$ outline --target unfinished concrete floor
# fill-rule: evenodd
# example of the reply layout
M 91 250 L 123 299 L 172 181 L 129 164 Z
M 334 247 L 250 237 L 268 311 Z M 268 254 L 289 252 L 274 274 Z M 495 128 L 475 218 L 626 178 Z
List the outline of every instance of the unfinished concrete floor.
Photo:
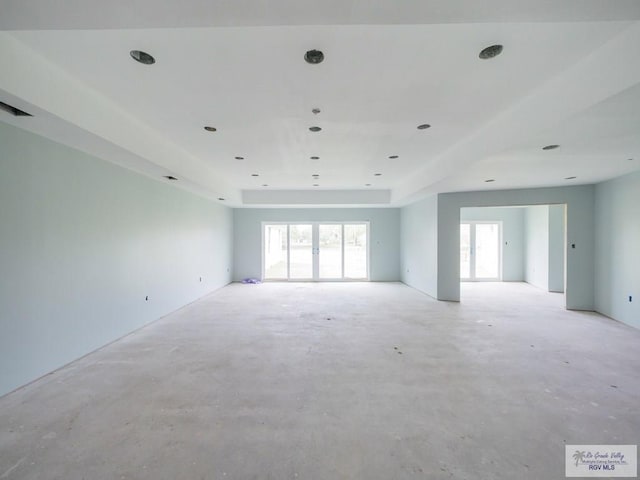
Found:
M 0 479 L 321 479 L 524 479 L 547 480 L 564 478 L 564 444 L 637 444 L 640 439 L 640 331 L 593 313 L 563 311 L 561 295 L 547 294 L 525 284 L 464 284 L 462 304 L 437 302 L 402 284 L 364 283 L 231 285 L 0 400 Z

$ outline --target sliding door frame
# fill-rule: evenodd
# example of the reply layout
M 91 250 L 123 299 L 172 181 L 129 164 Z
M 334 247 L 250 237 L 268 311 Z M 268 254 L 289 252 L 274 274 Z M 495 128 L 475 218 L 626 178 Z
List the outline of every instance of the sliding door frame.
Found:
M 492 221 L 490 220 L 475 221 L 461 220 L 459 225 L 470 224 L 470 246 L 471 250 L 470 257 L 470 278 L 463 278 L 460 276 L 460 282 L 497 282 L 502 281 L 503 273 L 503 221 L 499 220 Z M 498 224 L 498 276 L 489 278 L 477 278 L 476 271 L 476 256 L 477 252 L 476 239 L 476 224 Z
M 370 225 L 370 221 L 334 221 L 325 220 L 321 221 L 261 221 L 261 279 L 265 282 L 280 282 L 284 281 L 295 282 L 357 282 L 370 281 L 370 248 L 371 244 Z M 291 279 L 290 270 L 290 225 L 312 225 L 312 278 L 306 279 Z M 268 225 L 286 225 L 287 251 L 287 278 L 265 278 L 265 274 L 266 270 L 265 265 L 265 227 Z M 319 269 L 320 265 L 319 261 L 321 249 L 319 242 L 319 233 L 320 225 L 341 225 L 341 266 L 342 278 L 320 278 L 319 273 Z M 345 239 L 344 230 L 345 225 L 365 225 L 367 242 L 366 249 L 366 277 L 358 278 L 345 278 Z

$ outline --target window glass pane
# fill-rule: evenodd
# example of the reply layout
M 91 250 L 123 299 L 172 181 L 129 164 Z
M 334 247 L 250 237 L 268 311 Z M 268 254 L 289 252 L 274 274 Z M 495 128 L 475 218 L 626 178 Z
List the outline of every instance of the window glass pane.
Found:
M 313 261 L 312 238 L 312 225 L 308 224 L 302 225 L 290 225 L 290 279 L 310 279 L 313 275 Z
M 344 251 L 344 260 L 345 278 L 359 279 L 360 278 L 367 278 L 367 226 L 363 224 L 356 224 L 352 225 L 346 224 L 344 227 L 344 240 L 345 244 Z
M 287 225 L 265 225 L 264 236 L 264 257 L 265 279 L 287 279 Z
M 334 279 L 342 278 L 342 225 L 338 224 L 321 224 L 319 227 L 319 277 Z
M 493 224 L 476 224 L 476 278 L 483 279 L 493 279 L 499 277 L 499 224 L 491 223 Z

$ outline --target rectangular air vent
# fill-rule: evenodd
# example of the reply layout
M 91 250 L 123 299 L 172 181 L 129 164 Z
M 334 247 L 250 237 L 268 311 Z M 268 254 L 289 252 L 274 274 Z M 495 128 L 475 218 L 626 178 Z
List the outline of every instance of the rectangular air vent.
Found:
M 14 116 L 32 116 L 32 115 L 17 108 L 7 104 L 3 102 L 0 102 L 0 110 L 4 111 Z

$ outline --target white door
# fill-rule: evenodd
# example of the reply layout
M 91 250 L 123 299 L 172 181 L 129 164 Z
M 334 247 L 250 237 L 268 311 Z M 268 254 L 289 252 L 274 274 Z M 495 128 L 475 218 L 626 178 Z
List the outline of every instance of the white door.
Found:
M 460 278 L 464 281 L 499 281 L 501 277 L 501 222 L 465 222 L 460 224 Z
M 368 235 L 369 225 L 365 222 L 360 223 L 328 222 L 306 223 L 263 223 L 263 280 L 302 280 L 325 281 L 356 280 L 368 280 L 369 248 Z

